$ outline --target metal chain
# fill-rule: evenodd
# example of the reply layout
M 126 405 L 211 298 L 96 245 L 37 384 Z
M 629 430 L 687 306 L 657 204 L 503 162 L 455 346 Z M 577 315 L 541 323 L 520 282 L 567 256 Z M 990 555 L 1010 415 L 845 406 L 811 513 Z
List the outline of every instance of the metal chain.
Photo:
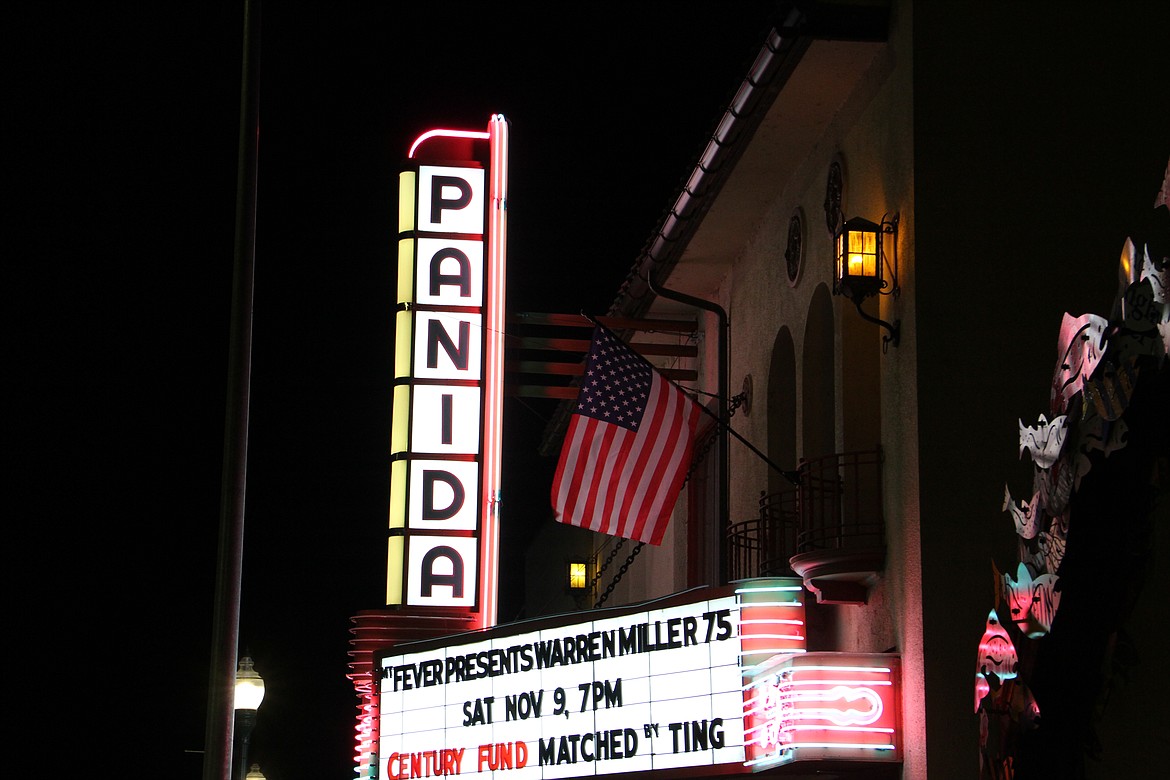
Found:
M 684 483 L 689 480 L 716 442 L 719 435 L 723 434 L 723 426 L 720 422 L 719 429 L 715 435 L 707 436 L 704 440 L 701 449 L 695 452 Z M 731 397 L 728 407 L 728 419 L 733 418 L 737 410 L 747 399 L 746 391 Z
M 606 601 L 629 568 L 633 561 L 639 554 L 644 546 L 645 542 L 639 542 L 634 548 L 610 583 L 605 592 L 594 605 L 595 609 L 600 607 Z
M 612 593 L 644 546 L 644 542 L 639 542 L 627 558 L 608 586 L 606 590 L 594 605 L 595 609 L 600 607 Z M 684 481 L 688 481 L 717 439 L 718 435 L 706 437 L 703 448 L 693 457 L 691 466 Z M 590 590 L 594 587 L 619 550 L 625 542 L 625 538 L 620 538 L 590 583 Z M 747 393 L 743 392 L 731 398 L 728 407 L 728 419 L 734 416 L 736 411 L 747 399 Z
M 737 410 L 748 398 L 748 393 L 745 391 L 731 397 L 728 410 L 728 415 L 729 419 L 734 416 Z
M 593 577 L 589 584 L 589 590 L 592 591 L 601 577 L 624 544 L 626 540 L 624 537 L 619 537 L 616 543 L 601 566 Z

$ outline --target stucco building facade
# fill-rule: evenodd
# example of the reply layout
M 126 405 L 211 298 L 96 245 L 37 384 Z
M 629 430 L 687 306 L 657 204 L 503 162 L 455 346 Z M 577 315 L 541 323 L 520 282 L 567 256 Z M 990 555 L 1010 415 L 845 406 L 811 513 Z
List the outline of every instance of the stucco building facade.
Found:
M 990 609 L 1007 621 L 1004 571 L 1014 572 L 1021 547 L 1005 495 L 1030 498 L 1035 466 L 1021 446 L 1022 429 L 1049 415 L 1063 315 L 1115 315 L 1125 289 L 1117 269 L 1125 242 L 1165 250 L 1150 222 L 1170 153 L 1170 99 L 1153 29 L 1168 30 L 1166 12 L 1126 3 L 1095 14 L 1067 7 L 897 1 L 887 4 L 783 4 L 777 24 L 683 187 L 635 261 L 608 314 L 621 317 L 698 319 L 697 331 L 683 336 L 641 336 L 697 346 L 697 356 L 658 363 L 697 371 L 696 387 L 715 414 L 727 414 L 736 435 L 699 443 L 697 464 L 662 545 L 612 554 L 614 540 L 554 525 L 545 530 L 528 565 L 533 589 L 574 553 L 588 556 L 597 579 L 587 599 L 625 605 L 739 577 L 794 573 L 807 583 L 809 649 L 902 655 L 903 777 L 980 777 L 980 719 L 973 706 L 976 665 Z M 1072 516 L 1065 569 L 1064 609 L 1078 616 L 1086 603 L 1113 605 L 1101 621 L 1055 622 L 1045 637 L 1015 636 L 1021 669 L 1030 673 L 1042 724 L 1019 722 L 1020 742 L 981 749 L 1010 753 L 1019 777 L 1147 777 L 1158 725 L 1141 703 L 1167 687 L 1150 666 L 1168 636 L 1154 605 L 1165 583 L 1166 477 L 1155 473 L 1165 458 L 1165 357 L 1141 377 L 1155 400 L 1135 413 L 1130 469 L 1150 478 L 1103 486 L 1114 497 Z M 834 278 L 835 233 L 853 216 L 881 224 L 886 288 L 855 306 Z M 1115 647 L 1123 633 L 1136 654 L 1128 689 L 1118 685 Z M 1085 595 L 1090 582 L 1120 595 L 1100 601 Z M 1085 667 L 1071 675 L 1066 656 L 1075 645 Z

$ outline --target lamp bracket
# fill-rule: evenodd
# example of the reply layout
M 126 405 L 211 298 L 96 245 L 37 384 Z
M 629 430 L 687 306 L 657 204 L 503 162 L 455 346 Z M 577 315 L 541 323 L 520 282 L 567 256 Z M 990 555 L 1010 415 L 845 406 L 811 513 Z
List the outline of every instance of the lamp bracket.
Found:
M 884 214 L 879 225 L 882 235 L 893 235 L 893 262 L 891 267 L 885 248 L 886 241 L 882 239 L 882 261 L 890 272 L 890 291 L 878 293 L 885 295 L 893 295 L 896 300 L 900 294 L 900 287 L 898 277 L 897 234 L 900 214 L 896 211 L 893 216 L 888 220 Z
M 900 334 L 900 319 L 895 319 L 892 324 L 868 314 L 861 308 L 862 300 L 857 298 L 853 298 L 858 314 L 865 320 L 882 327 L 887 331 L 887 335 L 883 335 L 882 351 L 886 352 L 890 343 L 895 347 L 899 346 Z

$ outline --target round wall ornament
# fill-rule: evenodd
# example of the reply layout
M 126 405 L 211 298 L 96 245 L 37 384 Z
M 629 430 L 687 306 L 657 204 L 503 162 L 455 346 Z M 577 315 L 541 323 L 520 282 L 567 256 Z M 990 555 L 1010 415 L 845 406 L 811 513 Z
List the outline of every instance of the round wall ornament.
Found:
M 784 253 L 787 278 L 790 285 L 795 287 L 799 280 L 803 263 L 804 247 L 804 223 L 802 211 L 798 206 L 790 217 L 786 247 Z

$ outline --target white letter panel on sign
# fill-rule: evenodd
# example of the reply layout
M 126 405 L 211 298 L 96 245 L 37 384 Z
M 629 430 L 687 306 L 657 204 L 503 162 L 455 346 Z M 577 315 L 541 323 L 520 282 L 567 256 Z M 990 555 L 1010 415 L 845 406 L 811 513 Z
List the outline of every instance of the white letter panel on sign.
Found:
M 479 463 L 472 461 L 413 460 L 410 464 L 409 494 L 410 498 L 409 527 L 419 529 L 476 530 L 479 501 Z
M 445 312 L 418 312 L 414 324 L 414 378 L 476 380 L 482 379 L 482 315 Z
M 407 587 L 407 602 L 412 605 L 425 606 L 447 606 L 474 607 L 478 574 L 477 542 L 473 537 L 458 537 L 411 535 L 409 542 L 409 565 Z
M 423 304 L 468 306 L 483 307 L 483 242 L 474 240 L 419 238 L 417 244 L 418 254 L 415 301 Z
M 418 230 L 426 232 L 436 232 L 480 235 L 484 233 L 485 207 L 485 178 L 483 169 L 471 168 L 424 166 L 419 169 Z
M 479 454 L 481 432 L 480 409 L 481 390 L 476 387 L 418 385 L 413 388 L 414 401 L 411 417 L 411 451 L 418 453 L 453 454 Z

